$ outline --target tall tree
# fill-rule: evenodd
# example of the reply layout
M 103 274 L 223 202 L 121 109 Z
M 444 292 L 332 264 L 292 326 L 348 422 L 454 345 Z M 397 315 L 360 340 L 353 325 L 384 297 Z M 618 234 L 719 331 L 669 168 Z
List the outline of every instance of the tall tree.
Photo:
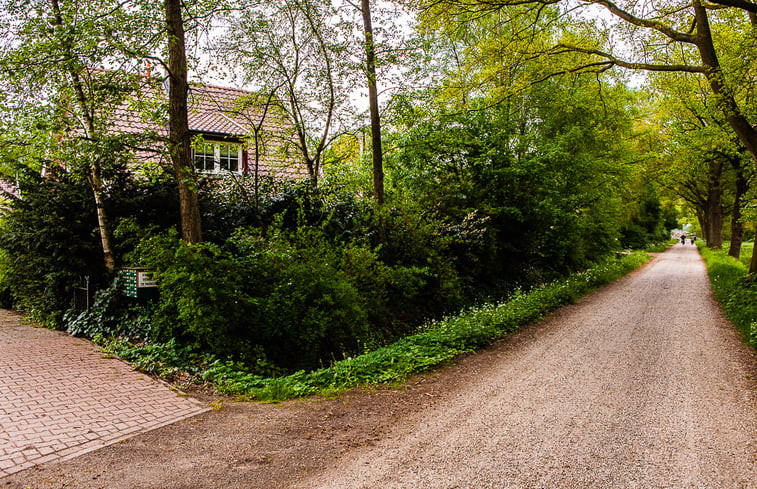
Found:
M 184 26 L 181 0 L 165 0 L 165 16 L 168 41 L 169 112 L 169 135 L 168 139 L 169 149 L 179 190 L 179 197 L 182 237 L 186 242 L 198 242 L 202 240 L 199 206 L 194 171 L 191 158 L 191 138 L 188 122 L 188 99 L 189 89 Z
M 124 147 L 127 139 L 111 133 L 108 126 L 109 117 L 136 88 L 135 80 L 122 72 L 105 72 L 99 67 L 106 63 L 125 65 L 129 63 L 107 40 L 119 36 L 125 44 L 133 28 L 133 18 L 122 9 L 119 2 L 106 0 L 95 5 L 85 5 L 72 0 L 9 0 L 2 5 L 7 21 L 0 63 L 0 73 L 4 81 L 3 92 L 18 112 L 36 111 L 35 106 L 49 106 L 54 108 L 46 121 L 26 119 L 29 124 L 9 145 L 21 145 L 29 149 L 27 160 L 35 154 L 37 159 L 46 160 L 45 165 L 64 165 L 70 170 L 80 170 L 86 176 L 97 210 L 98 228 L 106 270 L 115 270 L 115 259 L 111 243 L 111 226 L 105 208 L 107 186 L 103 176 L 109 164 Z M 58 144 L 51 144 L 50 138 L 36 138 L 35 133 L 53 131 Z M 42 141 L 46 142 L 44 146 L 36 146 Z
M 263 92 L 275 94 L 277 99 L 286 104 L 295 133 L 293 138 L 284 142 L 294 147 L 308 169 L 311 185 L 318 186 L 324 154 L 330 143 L 344 131 L 348 122 L 343 117 L 350 112 L 349 87 L 353 85 L 354 77 L 346 67 L 348 60 L 345 55 L 348 41 L 338 35 L 340 26 L 330 21 L 339 17 L 331 5 L 318 0 L 293 0 L 271 1 L 260 2 L 229 18 L 232 26 L 221 44 L 221 52 L 227 60 L 233 61 L 242 68 L 245 82 L 262 88 Z
M 745 169 L 740 160 L 732 159 L 733 168 L 736 174 L 735 183 L 735 192 L 731 216 L 731 233 L 729 249 L 729 255 L 737 259 L 740 258 L 742 244 L 744 237 L 744 228 L 742 220 L 742 207 L 744 203 L 744 199 L 749 189 L 749 184 Z
M 87 97 L 79 74 L 85 61 L 79 58 L 74 54 L 74 47 L 68 37 L 62 37 L 60 46 L 63 52 L 65 68 L 69 77 L 84 124 L 85 137 L 91 138 L 96 137 L 97 129 L 95 125 L 94 107 L 90 106 L 91 102 Z M 96 206 L 98 222 L 105 266 L 108 271 L 113 272 L 115 268 L 115 260 L 111 243 L 111 235 L 109 222 L 106 214 L 104 202 L 104 190 L 101 160 L 97 158 L 93 158 L 88 166 L 88 181 L 92 190 Z M 50 0 L 53 14 L 52 19 L 53 30 L 64 31 L 69 27 L 65 25 L 58 0 Z
M 572 28 L 548 45 L 532 45 L 528 40 L 531 30 L 525 31 L 517 47 L 533 56 L 553 57 L 568 54 L 572 61 L 561 70 L 600 72 L 616 67 L 634 70 L 698 74 L 705 77 L 729 125 L 749 153 L 757 171 L 757 131 L 748 118 L 748 109 L 740 95 L 746 88 L 743 84 L 744 65 L 754 62 L 754 48 L 742 51 L 740 66 L 724 66 L 721 61 L 731 47 L 718 36 L 725 31 L 738 34 L 737 40 L 754 38 L 752 25 L 757 24 L 757 4 L 746 0 L 713 0 L 712 4 L 696 0 L 673 9 L 667 4 L 648 2 L 628 2 L 624 5 L 607 0 L 581 0 L 575 5 L 559 0 L 427 0 L 425 4 L 427 15 L 454 19 L 465 18 L 485 12 L 502 12 L 505 23 L 515 16 L 526 16 L 536 24 L 536 19 L 550 9 L 562 8 L 563 18 L 573 20 Z M 594 13 L 598 6 L 614 18 L 616 24 L 602 29 Z M 624 37 L 635 49 L 630 50 L 614 42 L 617 35 Z M 751 263 L 750 272 L 757 273 L 757 255 Z
M 731 254 L 738 257 L 742 233 L 740 211 L 747 188 L 748 177 L 743 147 L 728 125 L 713 96 L 703 80 L 674 74 L 663 76 L 653 76 L 650 81 L 657 94 L 657 114 L 661 131 L 667 139 L 666 147 L 662 152 L 664 161 L 661 165 L 666 176 L 663 180 L 695 209 L 708 246 L 719 249 L 722 245 L 722 227 L 726 216 L 731 213 Z
M 362 14 L 365 38 L 365 67 L 368 85 L 372 152 L 374 197 L 378 205 L 382 205 L 384 200 L 384 178 L 380 115 L 378 101 L 378 93 L 376 75 L 376 57 L 370 4 L 370 0 L 361 0 L 360 10 Z

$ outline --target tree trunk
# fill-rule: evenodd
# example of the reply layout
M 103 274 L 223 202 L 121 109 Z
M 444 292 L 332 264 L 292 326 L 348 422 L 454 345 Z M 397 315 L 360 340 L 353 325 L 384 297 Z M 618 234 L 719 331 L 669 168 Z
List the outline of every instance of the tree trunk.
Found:
M 709 243 L 710 239 L 710 226 L 708 218 L 708 214 L 706 210 L 706 206 L 703 206 L 702 209 L 697 209 L 697 215 L 701 230 L 702 230 L 702 234 L 701 238 L 703 239 L 705 243 Z
M 719 159 L 714 159 L 708 163 L 709 173 L 708 192 L 705 212 L 707 216 L 708 226 L 708 233 L 707 246 L 714 249 L 722 249 L 722 230 L 724 213 L 722 201 L 722 196 L 723 192 L 721 180 L 724 163 Z
M 706 76 L 714 93 L 718 96 L 719 106 L 724 113 L 729 124 L 751 155 L 757 171 L 757 132 L 743 115 L 731 91 L 725 82 L 713 42 L 706 8 L 702 5 L 701 0 L 694 0 L 695 17 L 697 29 L 697 46 L 704 65 L 707 69 Z
M 731 235 L 729 251 L 729 255 L 739 260 L 741 247 L 743 240 L 743 225 L 741 221 L 741 205 L 743 197 L 748 190 L 748 183 L 744 175 L 744 172 L 737 159 L 734 164 L 737 173 L 736 178 L 736 188 L 733 207 L 731 225 Z
M 707 246 L 714 249 L 722 249 L 723 208 L 721 198 L 721 193 L 720 188 L 711 192 L 707 208 L 709 229 L 708 234 Z
M 365 33 L 366 59 L 366 72 L 368 80 L 368 84 L 372 145 L 374 196 L 377 205 L 382 205 L 384 201 L 384 179 L 380 116 L 378 102 L 378 96 L 376 79 L 375 50 L 372 27 L 370 4 L 370 0 L 361 0 L 361 7 Z
M 753 163 L 757 172 L 757 132 L 743 115 L 732 93 L 725 84 L 724 76 L 720 67 L 713 42 L 706 8 L 702 4 L 701 0 L 694 0 L 693 4 L 694 8 L 697 31 L 697 44 L 703 63 L 707 68 L 706 76 L 714 93 L 718 96 L 720 108 L 724 113 L 729 124 L 752 157 Z M 750 274 L 757 273 L 757 261 L 753 257 L 749 270 Z
M 201 242 L 201 225 L 198 199 L 191 157 L 191 142 L 188 124 L 187 98 L 189 89 L 188 81 L 184 30 L 180 0 L 165 0 L 166 20 L 168 37 L 169 99 L 169 149 L 173 164 L 175 176 L 178 184 L 182 237 L 187 242 Z
M 96 156 L 89 166 L 88 182 L 92 191 L 96 206 L 96 213 L 98 221 L 98 227 L 103 254 L 104 266 L 109 273 L 115 272 L 115 259 L 111 244 L 111 236 L 109 222 L 104 206 L 104 200 L 103 183 L 101 175 L 101 169 L 100 154 Z M 79 74 L 78 69 L 70 64 L 75 57 L 70 53 L 68 69 L 76 95 L 78 104 L 86 125 L 86 136 L 91 139 L 95 139 L 95 124 L 93 116 L 89 109 L 84 90 Z M 63 21 L 58 0 L 51 0 L 55 26 L 63 27 Z M 66 42 L 65 48 L 70 52 L 70 46 Z
M 111 244 L 111 239 L 109 223 L 104 206 L 103 189 L 103 183 L 99 173 L 99 165 L 91 168 L 90 174 L 88 179 L 92 190 L 96 206 L 96 212 L 100 237 L 101 245 L 103 252 L 104 265 L 109 273 L 115 273 L 115 259 Z
M 749 273 L 753 274 L 757 273 L 757 251 L 753 251 L 753 253 L 750 264 Z M 756 224 L 756 229 L 757 227 L 757 222 Z

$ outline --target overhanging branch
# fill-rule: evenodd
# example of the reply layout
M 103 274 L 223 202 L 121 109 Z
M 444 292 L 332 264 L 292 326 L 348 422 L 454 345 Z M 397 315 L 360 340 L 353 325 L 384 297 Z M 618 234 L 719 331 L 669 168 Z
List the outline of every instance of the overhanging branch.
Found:
M 710 2 L 715 4 L 742 9 L 743 10 L 754 13 L 757 13 L 757 4 L 743 0 L 710 0 Z
M 661 22 L 637 17 L 619 7 L 614 3 L 608 0 L 583 0 L 584 2 L 603 6 L 614 15 L 633 25 L 658 31 L 669 38 L 677 41 L 691 44 L 695 44 L 696 40 L 696 35 L 680 32 Z M 724 1 L 744 1 L 742 0 L 721 0 Z
M 643 63 L 632 62 L 620 59 L 608 53 L 599 50 L 582 48 L 563 44 L 559 44 L 553 50 L 553 54 L 562 54 L 572 52 L 576 52 L 600 57 L 615 66 L 627 69 L 660 72 L 681 72 L 703 74 L 707 71 L 705 67 L 696 65 L 682 64 L 665 64 Z

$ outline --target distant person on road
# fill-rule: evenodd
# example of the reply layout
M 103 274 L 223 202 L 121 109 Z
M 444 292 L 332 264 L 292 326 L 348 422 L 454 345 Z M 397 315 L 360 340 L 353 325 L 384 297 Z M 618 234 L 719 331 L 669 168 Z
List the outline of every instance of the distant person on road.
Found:
M 696 240 L 696 235 L 694 234 L 692 234 L 690 238 L 690 241 L 692 245 L 694 245 Z
M 681 244 L 684 245 L 686 244 L 686 236 L 687 235 L 683 234 L 681 236 Z

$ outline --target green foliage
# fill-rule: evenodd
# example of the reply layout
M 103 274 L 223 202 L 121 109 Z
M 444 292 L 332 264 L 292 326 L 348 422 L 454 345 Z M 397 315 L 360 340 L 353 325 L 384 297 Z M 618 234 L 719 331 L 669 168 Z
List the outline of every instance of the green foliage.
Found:
M 62 172 L 53 172 L 54 178 L 42 179 L 32 172 L 26 172 L 19 179 L 22 198 L 9 196 L 7 206 L 4 210 L 0 246 L 6 258 L 3 276 L 3 286 L 9 289 L 14 307 L 21 309 L 32 319 L 46 325 L 59 326 L 64 311 L 68 308 L 72 300 L 75 286 L 80 285 L 83 275 L 91 275 L 93 286 L 104 285 L 105 281 L 97 280 L 105 274 L 102 264 L 102 255 L 96 234 L 97 222 L 94 206 L 87 185 Z
M 85 277 L 89 277 L 90 289 L 107 288 L 113 279 L 104 269 L 95 207 L 90 189 L 81 174 L 51 168 L 46 179 L 29 170 L 20 173 L 19 178 L 21 197 L 9 196 L 3 214 L 0 248 L 5 259 L 0 288 L 7 291 L 13 306 L 24 311 L 32 319 L 48 326 L 61 327 L 64 313 L 71 306 L 75 288 L 83 285 Z M 120 231 L 115 234 L 114 247 L 121 255 L 129 253 L 140 239 L 144 229 L 153 226 L 167 227 L 176 220 L 176 213 L 165 210 L 173 207 L 175 187 L 164 180 L 150 184 L 136 181 L 122 163 L 109 169 L 106 176 L 111 183 L 106 204 L 106 211 L 113 221 L 121 222 Z M 66 319 L 74 319 L 70 313 Z
M 696 243 L 706 263 L 710 280 L 715 297 L 721 302 L 728 318 L 741 332 L 746 341 L 757 349 L 757 281 L 754 276 L 747 275 L 747 267 L 739 261 L 727 255 L 727 252 L 713 250 L 706 247 L 701 243 Z
M 665 214 L 655 188 L 648 183 L 639 195 L 635 211 L 629 222 L 622 227 L 620 240 L 623 247 L 631 249 L 642 249 L 651 243 L 663 241 L 669 237 L 669 231 L 675 227 L 666 229 L 665 224 L 670 224 L 670 220 Z
M 643 264 L 648 257 L 643 254 L 630 254 L 619 260 L 609 260 L 587 271 L 536 289 L 528 293 L 517 292 L 506 302 L 470 308 L 458 315 L 425 324 L 417 334 L 406 337 L 390 345 L 333 363 L 330 367 L 308 372 L 303 370 L 285 377 L 265 379 L 258 375 L 241 373 L 231 364 L 216 363 L 203 373 L 203 377 L 217 385 L 219 391 L 227 394 L 248 395 L 262 400 L 273 401 L 309 395 L 320 392 L 331 392 L 361 384 L 370 384 L 400 381 L 417 372 L 423 371 L 452 359 L 460 353 L 474 351 L 530 322 L 538 320 L 548 313 L 623 275 Z
M 667 250 L 668 247 L 677 243 L 678 243 L 678 239 L 672 239 L 665 242 L 658 243 L 646 247 L 645 251 L 649 253 L 661 253 Z
M 93 303 L 89 309 L 79 312 L 72 308 L 67 311 L 63 318 L 68 333 L 74 336 L 92 338 L 99 337 L 128 339 L 134 341 L 144 341 L 151 338 L 151 322 L 145 307 L 134 307 L 122 294 L 119 287 L 120 280 L 116 279 L 108 288 L 98 291 L 95 295 Z
M 512 109 L 520 100 L 516 98 L 488 108 L 480 98 L 469 101 L 471 110 L 461 113 L 457 107 L 443 107 L 427 112 L 415 104 L 397 103 L 403 127 L 391 136 L 390 144 L 397 148 L 386 160 L 395 200 L 412 201 L 437 220 L 457 222 L 474 213 L 479 221 L 482 235 L 473 269 L 464 270 L 480 287 L 501 288 L 502 281 L 512 283 L 550 277 L 586 266 L 596 257 L 618 248 L 619 227 L 622 221 L 624 195 L 619 191 L 622 177 L 626 175 L 620 134 L 629 134 L 628 93 L 616 89 L 600 109 L 586 80 L 577 82 L 590 93 L 575 91 L 556 83 L 542 89 L 532 89 L 519 108 L 523 113 L 514 113 Z M 534 128 L 523 118 L 540 120 Z
M 232 357 L 249 364 L 262 357 L 288 369 L 311 368 L 359 352 L 364 348 L 394 339 L 428 315 L 437 315 L 460 300 L 455 271 L 446 261 L 430 230 L 416 225 L 412 231 L 384 221 L 374 230 L 362 232 L 362 238 L 344 242 L 329 236 L 333 219 L 326 219 L 322 227 L 269 228 L 265 237 L 259 230 L 239 230 L 222 245 L 207 243 L 190 245 L 179 240 L 175 233 L 159 234 L 145 239 L 133 256 L 139 258 L 141 264 L 157 272 L 160 296 L 153 320 L 153 340 L 162 342 L 175 337 L 180 344 L 193 346 L 221 357 Z M 387 237 L 379 246 L 373 247 L 368 243 L 376 233 Z
M 750 242 L 743 242 L 741 247 L 740 260 L 744 265 L 748 268 L 751 262 L 752 257 L 754 250 L 754 241 Z
M 136 369 L 146 373 L 166 378 L 171 378 L 180 373 L 195 373 L 200 370 L 201 366 L 209 361 L 209 357 L 195 353 L 189 348 L 177 346 L 176 341 L 172 339 L 165 343 L 132 343 L 124 339 L 109 339 L 101 335 L 97 335 L 92 339 L 95 343 L 102 347 L 105 352 L 119 357 L 133 364 Z

